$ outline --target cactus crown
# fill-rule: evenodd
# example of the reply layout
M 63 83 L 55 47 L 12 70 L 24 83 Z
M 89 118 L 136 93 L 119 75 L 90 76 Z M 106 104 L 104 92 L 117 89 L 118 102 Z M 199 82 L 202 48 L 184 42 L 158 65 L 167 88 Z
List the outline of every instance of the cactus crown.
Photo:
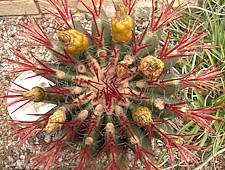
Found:
M 103 154 L 108 155 L 109 160 L 105 169 L 124 169 L 129 151 L 134 153 L 133 165 L 134 169 L 138 159 L 149 169 L 153 167 L 157 169 L 161 168 L 154 162 L 160 155 L 155 154 L 151 146 L 153 138 L 163 138 L 172 163 L 173 146 L 177 149 L 184 163 L 189 166 L 188 159 L 195 162 L 199 159 L 189 150 L 200 150 L 201 148 L 179 143 L 176 139 L 173 131 L 167 121 L 171 115 L 175 115 L 184 120 L 191 119 L 214 134 L 216 132 L 208 125 L 206 120 L 220 120 L 221 118 L 204 114 L 214 112 L 222 107 L 203 107 L 202 109 L 190 108 L 190 102 L 178 101 L 174 95 L 187 87 L 195 89 L 207 95 L 211 89 L 224 91 L 215 85 L 223 72 L 216 68 L 217 64 L 198 74 L 196 73 L 203 60 L 186 75 L 175 73 L 172 68 L 179 68 L 178 61 L 184 57 L 191 56 L 191 52 L 213 47 L 198 41 L 207 35 L 206 31 L 200 32 L 197 27 L 198 20 L 192 29 L 188 30 L 188 24 L 179 43 L 173 46 L 169 41 L 169 33 L 163 44 L 160 44 L 161 36 L 165 31 L 169 32 L 166 26 L 181 17 L 180 12 L 185 9 L 183 5 L 173 9 L 174 0 L 169 4 L 163 1 L 159 10 L 159 18 L 155 13 L 154 0 L 152 0 L 152 12 L 148 26 L 140 35 L 135 32 L 135 15 L 133 9 L 137 0 L 124 0 L 119 3 L 115 3 L 116 15 L 110 22 L 102 7 L 102 0 L 98 1 L 92 0 L 93 9 L 80 0 L 78 1 L 85 6 L 92 16 L 92 31 L 86 31 L 79 22 L 74 20 L 71 12 L 68 8 L 67 0 L 47 0 L 50 5 L 44 4 L 43 10 L 60 19 L 65 23 L 65 27 L 57 31 L 57 39 L 48 36 L 45 32 L 45 28 L 39 25 L 36 20 L 28 17 L 30 23 L 21 25 L 28 30 L 19 35 L 36 42 L 28 45 L 45 46 L 57 59 L 57 63 L 50 63 L 39 60 L 36 56 L 32 56 L 37 61 L 33 63 L 13 47 L 11 49 L 14 55 L 18 57 L 20 62 L 6 58 L 4 59 L 13 64 L 17 64 L 22 67 L 8 73 L 11 74 L 31 70 L 35 72 L 37 76 L 43 76 L 56 84 L 42 89 L 35 86 L 32 90 L 24 89 L 20 91 L 16 90 L 14 92 L 19 94 L 20 100 L 44 101 L 57 104 L 56 108 L 44 115 L 36 121 L 29 122 L 17 121 L 10 123 L 14 125 L 21 125 L 20 134 L 24 134 L 23 139 L 27 138 L 27 134 L 31 137 L 34 131 L 52 133 L 61 129 L 62 134 L 58 140 L 42 145 L 52 145 L 51 149 L 30 159 L 37 159 L 35 166 L 44 164 L 47 169 L 57 161 L 63 149 L 67 146 L 66 140 L 72 143 L 81 142 L 81 150 L 73 155 L 69 160 L 78 160 L 77 169 L 94 168 L 96 159 L 101 159 Z M 21 140 L 17 145 L 22 146 L 25 140 Z M 186 107 L 185 112 L 181 107 Z

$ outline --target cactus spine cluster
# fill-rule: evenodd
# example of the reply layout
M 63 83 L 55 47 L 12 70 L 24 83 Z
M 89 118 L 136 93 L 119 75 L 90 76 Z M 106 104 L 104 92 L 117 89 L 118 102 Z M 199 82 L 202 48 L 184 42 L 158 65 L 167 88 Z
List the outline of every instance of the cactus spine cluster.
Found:
M 95 162 L 105 154 L 109 157 L 104 169 L 129 169 L 125 164 L 128 159 L 127 155 L 131 150 L 134 154 L 132 167 L 135 168 L 139 159 L 145 165 L 146 169 L 160 169 L 155 159 L 159 157 L 152 149 L 152 138 L 160 138 L 164 140 L 166 149 L 172 164 L 173 160 L 173 148 L 176 148 L 183 162 L 189 167 L 189 161 L 197 162 L 198 158 L 190 150 L 198 150 L 202 148 L 188 144 L 182 144 L 175 139 L 183 135 L 177 137 L 167 121 L 173 114 L 184 120 L 190 119 L 195 121 L 201 128 L 205 128 L 214 133 L 213 129 L 208 125 L 207 120 L 221 120 L 221 118 L 206 114 L 213 112 L 222 107 L 204 107 L 200 109 L 190 107 L 190 102 L 176 100 L 175 94 L 188 87 L 206 94 L 212 89 L 224 91 L 215 85 L 223 72 L 217 69 L 215 65 L 200 73 L 196 73 L 200 63 L 186 75 L 179 74 L 171 69 L 179 67 L 178 63 L 181 58 L 189 56 L 195 51 L 214 47 L 199 41 L 207 35 L 206 31 L 200 32 L 197 27 L 198 22 L 189 30 L 187 26 L 178 44 L 170 44 L 169 33 L 164 43 L 160 45 L 161 36 L 167 29 L 168 24 L 181 17 L 180 13 L 184 10 L 184 5 L 173 9 L 174 0 L 170 4 L 163 1 L 159 10 L 159 17 L 155 16 L 154 0 L 152 2 L 152 12 L 149 23 L 145 30 L 139 36 L 135 31 L 135 22 L 134 7 L 137 2 L 136 0 L 124 0 L 118 3 L 114 3 L 116 14 L 110 21 L 102 8 L 102 1 L 92 1 L 93 9 L 80 0 L 78 1 L 85 6 L 92 16 L 92 28 L 91 32 L 86 31 L 80 23 L 74 19 L 68 7 L 67 0 L 47 0 L 50 5 L 44 4 L 43 10 L 60 19 L 65 23 L 65 27 L 57 30 L 57 40 L 46 35 L 44 27 L 40 26 L 36 20 L 29 17 L 29 23 L 22 25 L 28 31 L 19 35 L 36 42 L 28 45 L 44 46 L 56 57 L 57 63 L 50 63 L 40 60 L 34 55 L 35 62 L 28 61 L 24 55 L 12 47 L 12 51 L 21 61 L 17 61 L 6 58 L 6 61 L 21 66 L 8 74 L 18 73 L 28 70 L 34 71 L 37 76 L 43 76 L 56 84 L 45 88 L 35 87 L 31 90 L 17 90 L 19 101 L 27 100 L 35 102 L 47 102 L 57 104 L 57 107 L 37 120 L 32 122 L 11 121 L 12 125 L 23 125 L 19 130 L 23 139 L 32 136 L 33 132 L 42 132 L 53 133 L 61 129 L 62 133 L 58 140 L 42 145 L 52 145 L 51 149 L 29 159 L 36 159 L 37 163 L 33 166 L 44 165 L 46 169 L 58 162 L 60 155 L 69 142 L 74 143 L 81 142 L 81 150 L 74 154 L 69 160 L 77 160 L 76 169 L 94 169 Z M 17 144 L 22 147 L 24 139 Z

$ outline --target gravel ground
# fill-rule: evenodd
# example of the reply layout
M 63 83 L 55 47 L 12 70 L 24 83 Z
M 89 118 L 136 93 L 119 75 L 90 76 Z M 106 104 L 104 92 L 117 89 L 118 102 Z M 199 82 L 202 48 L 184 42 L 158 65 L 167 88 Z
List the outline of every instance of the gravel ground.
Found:
M 15 148 L 14 146 L 19 139 L 20 138 L 15 138 L 9 137 L 10 133 L 13 129 L 13 127 L 10 127 L 7 122 L 10 118 L 5 107 L 0 110 L 0 146 L 0 169 L 14 169 L 12 170 L 21 169 L 31 169 L 33 163 L 25 158 L 41 152 L 41 148 L 36 146 L 35 147 L 31 145 L 27 142 L 19 149 Z M 22 28 L 18 25 L 27 21 L 24 17 L 4 18 L 0 18 L 0 78 L 0 82 L 1 96 L 5 94 L 4 89 L 9 86 L 9 82 L 14 80 L 16 76 L 10 76 L 2 77 L 3 72 L 13 67 L 11 65 L 2 62 L 2 57 L 7 57 L 14 58 L 9 51 L 9 47 L 10 43 L 18 47 L 21 52 L 26 54 L 30 51 L 39 56 L 43 56 L 45 60 L 52 60 L 50 53 L 39 47 L 31 49 L 21 48 L 17 46 L 24 44 L 24 40 L 18 40 L 15 35 Z M 61 25 L 53 18 L 49 17 L 39 17 L 39 21 L 44 27 L 57 27 Z M 47 142 L 54 138 L 58 134 L 50 135 L 43 134 L 43 137 L 31 139 L 37 143 L 41 143 L 43 141 Z M 214 160 L 218 169 L 225 169 L 225 157 L 222 153 L 219 157 Z M 138 29 L 136 30 L 141 30 L 146 27 L 147 23 L 147 18 L 140 18 L 136 21 Z M 83 20 L 87 21 L 91 18 L 85 14 L 81 14 L 77 16 L 77 20 Z M 67 163 L 63 163 L 59 169 L 69 169 L 73 168 Z M 6 104 L 4 99 L 0 98 L 0 108 Z M 90 27 L 90 24 L 88 22 L 84 22 L 86 27 Z M 205 169 L 211 169 L 212 162 Z M 50 34 L 50 28 L 46 31 Z
M 1 158 L 0 165 L 1 168 L 7 169 L 11 168 L 16 169 L 30 169 L 32 164 L 28 161 L 24 160 L 28 157 L 36 153 L 40 152 L 40 148 L 34 147 L 28 143 L 27 143 L 19 149 L 15 148 L 14 146 L 19 139 L 15 138 L 9 137 L 10 133 L 13 129 L 13 127 L 10 127 L 7 122 L 10 118 L 5 107 L 1 111 L 1 115 L 0 124 L 1 122 L 0 131 L 1 136 L 0 145 L 1 143 L 0 154 Z M 3 72 L 9 69 L 13 66 L 2 62 L 3 57 L 15 58 L 11 54 L 9 50 L 9 43 L 11 43 L 15 46 L 23 44 L 25 42 L 22 40 L 17 40 L 15 34 L 19 32 L 17 31 L 22 29 L 19 26 L 19 24 L 23 23 L 27 20 L 23 17 L 16 17 L 12 18 L 0 18 L 0 52 L 1 56 L 0 61 L 0 78 L 5 73 Z M 8 76 L 1 78 L 0 88 L 2 90 L 1 95 L 5 95 L 4 89 L 9 86 L 9 82 L 15 80 L 15 75 L 11 75 L 13 76 Z M 34 48 L 30 50 L 33 52 L 41 51 L 40 52 L 44 56 L 50 56 L 44 49 L 38 48 Z M 46 23 L 51 24 L 53 20 L 49 18 L 39 20 L 46 26 Z M 4 106 L 7 102 L 1 98 L 1 106 Z M 27 53 L 27 48 L 23 49 L 17 48 L 19 50 L 24 53 Z

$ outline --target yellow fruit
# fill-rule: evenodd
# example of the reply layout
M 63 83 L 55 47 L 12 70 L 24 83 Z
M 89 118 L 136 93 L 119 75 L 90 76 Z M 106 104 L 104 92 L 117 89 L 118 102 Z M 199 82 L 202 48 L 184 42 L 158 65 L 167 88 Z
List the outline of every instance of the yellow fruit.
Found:
M 59 124 L 65 122 L 66 120 L 66 111 L 65 107 L 62 107 L 60 108 L 53 113 L 54 114 L 50 116 L 48 120 L 47 126 L 45 127 L 45 131 L 48 133 L 50 133 L 61 129 L 63 124 Z
M 150 77 L 154 76 L 153 77 L 157 76 L 162 72 L 164 68 L 164 64 L 161 60 L 156 58 L 157 57 L 150 56 L 146 56 L 148 57 L 144 57 L 141 61 L 140 65 L 140 69 L 143 73 L 145 75 L 149 77 Z
M 112 23 L 111 21 L 112 27 L 111 34 L 114 41 L 121 43 L 127 42 L 131 37 L 132 36 L 133 22 L 133 18 L 127 15 L 128 10 L 126 6 L 125 6 L 121 3 L 115 3 L 116 12 L 116 16 L 112 19 Z
M 26 99 L 30 99 L 34 102 L 40 102 L 44 100 L 45 96 L 44 89 L 40 87 L 36 86 L 34 87 L 30 90 L 23 93 L 23 97 Z
M 69 30 L 56 32 L 61 45 L 64 50 L 65 48 L 65 51 L 71 54 L 79 54 L 83 53 L 88 46 L 88 40 L 87 36 L 81 33 L 76 30 L 72 29 Z
M 133 23 L 133 19 L 129 16 L 127 16 L 124 21 L 119 21 L 115 18 L 112 19 L 112 32 L 111 32 L 113 40 L 117 42 L 122 43 L 126 42 L 130 39 L 132 35 Z M 128 21 L 128 25 L 127 23 Z
M 143 106 L 138 106 L 140 107 L 135 108 L 132 113 L 132 118 L 135 123 L 139 126 L 141 127 L 150 125 L 152 122 L 152 114 L 151 110 L 147 107 Z

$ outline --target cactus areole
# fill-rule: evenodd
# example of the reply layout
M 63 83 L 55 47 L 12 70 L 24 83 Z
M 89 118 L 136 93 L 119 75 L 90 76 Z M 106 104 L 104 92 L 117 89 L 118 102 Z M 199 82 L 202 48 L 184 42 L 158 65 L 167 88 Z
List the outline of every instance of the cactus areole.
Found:
M 181 17 L 184 5 L 173 9 L 174 0 L 170 4 L 166 1 L 159 3 L 158 14 L 155 10 L 155 1 L 152 0 L 152 9 L 149 23 L 140 35 L 135 29 L 135 14 L 134 7 L 138 1 L 134 0 L 122 0 L 114 4 L 116 12 L 115 17 L 109 19 L 102 7 L 102 0 L 98 1 L 91 0 L 93 6 L 89 6 L 82 0 L 77 1 L 85 7 L 92 16 L 91 30 L 87 29 L 82 26 L 83 21 L 77 21 L 68 7 L 67 0 L 47 0 L 41 9 L 56 17 L 64 23 L 63 28 L 53 28 L 57 38 L 53 38 L 46 34 L 46 28 L 35 19 L 28 16 L 28 23 L 21 26 L 26 30 L 19 35 L 30 41 L 29 46 L 41 46 L 50 51 L 55 58 L 55 62 L 44 61 L 32 54 L 33 60 L 28 59 L 25 54 L 18 51 L 16 47 L 12 46 L 11 51 L 19 59 L 4 58 L 8 62 L 20 66 L 9 72 L 6 75 L 33 70 L 37 76 L 43 76 L 55 84 L 45 88 L 33 87 L 30 91 L 21 85 L 13 83 L 21 89 L 8 89 L 12 94 L 6 95 L 2 98 L 12 98 L 16 100 L 6 105 L 10 106 L 21 101 L 25 102 L 15 110 L 18 110 L 31 102 L 45 102 L 57 105 L 54 109 L 48 112 L 36 121 L 11 121 L 10 125 L 21 126 L 12 135 L 21 135 L 21 140 L 17 143 L 20 148 L 28 138 L 37 135 L 41 135 L 46 132 L 51 134 L 60 131 L 58 138 L 48 143 L 41 143 L 47 150 L 27 159 L 35 161 L 34 167 L 43 165 L 44 169 L 55 168 L 59 165 L 59 158 L 64 155 L 70 156 L 67 160 L 75 160 L 75 169 L 94 169 L 98 161 L 106 155 L 108 160 L 104 166 L 105 169 L 128 169 L 126 163 L 133 161 L 132 165 L 135 169 L 139 159 L 147 169 L 162 169 L 154 158 L 161 157 L 160 147 L 150 150 L 153 137 L 165 142 L 164 146 L 168 152 L 168 157 L 172 165 L 178 154 L 189 169 L 189 161 L 197 163 L 199 159 L 191 150 L 197 151 L 203 148 L 187 144 L 180 144 L 176 139 L 175 131 L 167 121 L 176 117 L 183 120 L 192 120 L 202 128 L 216 135 L 212 127 L 208 124 L 208 120 L 221 120 L 222 118 L 212 115 L 225 106 L 201 107 L 197 99 L 192 106 L 189 101 L 185 102 L 186 98 L 178 99 L 177 94 L 182 94 L 187 87 L 208 96 L 217 91 L 225 91 L 216 85 L 222 84 L 221 79 L 222 72 L 217 67 L 218 63 L 198 73 L 198 68 L 202 67 L 205 57 L 187 74 L 179 73 L 183 63 L 179 61 L 197 51 L 214 47 L 200 40 L 207 35 L 206 31 L 198 30 L 199 20 L 189 31 L 189 21 L 183 34 L 177 43 L 170 43 L 169 29 L 168 25 L 173 25 L 173 21 Z M 160 40 L 165 28 L 169 34 L 164 41 Z M 80 143 L 78 149 L 72 154 L 70 148 Z M 133 151 L 132 157 L 126 155 Z M 184 134 L 178 136 L 183 139 Z M 172 156 L 177 151 L 176 157 Z M 70 153 L 65 154 L 66 150 Z

